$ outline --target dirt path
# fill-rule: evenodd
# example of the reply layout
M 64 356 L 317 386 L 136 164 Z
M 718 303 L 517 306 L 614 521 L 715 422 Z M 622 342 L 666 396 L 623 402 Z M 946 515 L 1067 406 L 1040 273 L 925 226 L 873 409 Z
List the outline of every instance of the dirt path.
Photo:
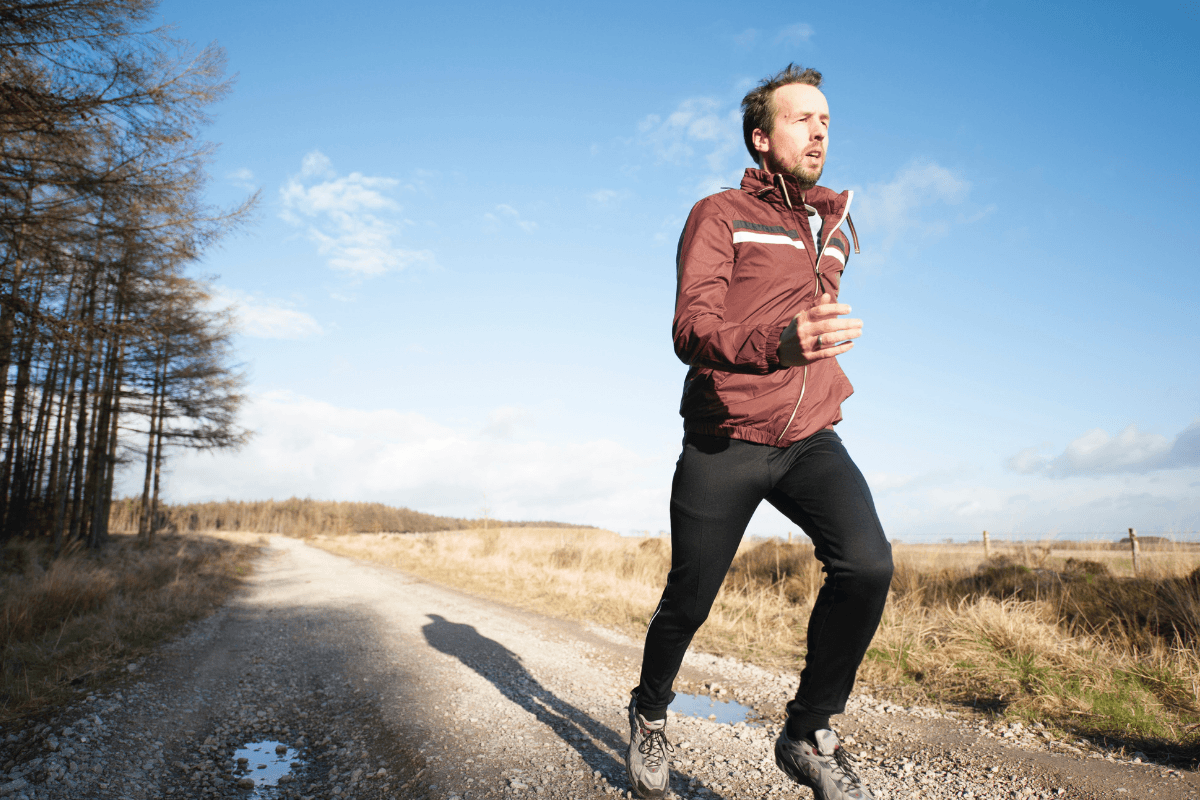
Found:
M 622 755 L 628 732 L 624 708 L 636 675 L 638 649 L 620 636 L 495 605 L 396 572 L 334 556 L 291 539 L 274 537 L 247 592 L 220 613 L 140 667 L 120 692 L 90 697 L 38 731 L 6 736 L 0 798 L 53 799 L 195 797 L 373 798 L 606 797 L 627 791 Z M 1123 761 L 1047 739 L 1041 732 L 996 728 L 919 709 L 898 709 L 858 694 L 838 727 L 864 756 L 861 771 L 878 798 L 1200 797 L 1197 774 Z M 678 796 L 705 798 L 809 797 L 775 770 L 770 754 L 776 727 L 723 724 L 693 717 L 672 716 L 668 730 L 677 747 L 673 789 Z M 792 690 L 792 680 L 724 659 L 690 656 L 683 677 L 692 685 L 717 681 L 736 697 L 773 716 Z M 246 753 L 248 771 L 234 772 L 239 749 L 250 743 L 265 743 L 264 754 Z

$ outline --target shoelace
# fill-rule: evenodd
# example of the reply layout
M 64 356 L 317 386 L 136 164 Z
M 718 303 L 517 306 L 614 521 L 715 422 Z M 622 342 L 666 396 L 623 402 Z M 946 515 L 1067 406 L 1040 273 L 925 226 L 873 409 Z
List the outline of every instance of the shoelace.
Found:
M 665 728 L 655 729 L 642 728 L 642 733 L 644 738 L 638 745 L 639 752 L 644 756 L 646 766 L 651 769 L 661 766 L 668 752 L 673 753 L 675 747 L 666 739 Z
M 835 751 L 833 757 L 834 764 L 833 771 L 836 779 L 838 772 L 843 776 L 837 780 L 851 788 L 861 788 L 862 781 L 853 769 L 852 764 L 854 758 L 840 746 Z

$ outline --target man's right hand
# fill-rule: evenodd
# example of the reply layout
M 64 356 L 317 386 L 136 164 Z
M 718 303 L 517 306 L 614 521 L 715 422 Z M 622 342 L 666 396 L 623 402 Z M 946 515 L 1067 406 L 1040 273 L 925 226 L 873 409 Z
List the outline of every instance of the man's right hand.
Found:
M 854 345 L 851 340 L 860 337 L 863 324 L 861 319 L 841 319 L 840 315 L 850 314 L 851 306 L 832 302 L 832 297 L 827 293 L 822 295 L 818 304 L 796 315 L 781 335 L 778 350 L 778 359 L 781 367 L 803 366 L 821 359 L 833 357 L 849 351 Z

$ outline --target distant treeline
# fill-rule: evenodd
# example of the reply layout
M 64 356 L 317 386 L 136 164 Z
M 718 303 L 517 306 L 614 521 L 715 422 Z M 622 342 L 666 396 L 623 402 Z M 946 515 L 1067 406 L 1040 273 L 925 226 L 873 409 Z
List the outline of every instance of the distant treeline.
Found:
M 498 527 L 582 528 L 587 526 L 545 521 L 510 521 L 443 517 L 379 503 L 328 501 L 292 498 L 284 501 L 231 501 L 172 505 L 160 503 L 157 508 L 157 530 L 191 531 L 204 530 L 228 530 L 278 533 L 289 535 L 396 532 L 427 532 Z M 132 497 L 113 502 L 110 525 L 113 531 L 135 531 L 142 516 L 142 499 Z

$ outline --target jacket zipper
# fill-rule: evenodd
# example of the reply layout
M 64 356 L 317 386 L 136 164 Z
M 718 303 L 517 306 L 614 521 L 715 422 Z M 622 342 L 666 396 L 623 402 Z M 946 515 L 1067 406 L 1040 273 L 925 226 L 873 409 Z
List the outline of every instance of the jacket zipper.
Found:
M 822 284 L 821 274 L 819 268 L 820 260 L 834 233 L 839 229 L 848 216 L 851 203 L 853 199 L 853 190 L 847 190 L 847 201 L 841 216 L 836 225 L 831 228 L 818 250 L 814 266 L 815 280 L 814 299 L 820 299 Z M 803 371 L 801 392 L 787 423 L 776 440 L 776 445 L 780 442 L 789 429 L 797 414 L 805 393 L 807 380 L 808 367 L 806 363 Z

